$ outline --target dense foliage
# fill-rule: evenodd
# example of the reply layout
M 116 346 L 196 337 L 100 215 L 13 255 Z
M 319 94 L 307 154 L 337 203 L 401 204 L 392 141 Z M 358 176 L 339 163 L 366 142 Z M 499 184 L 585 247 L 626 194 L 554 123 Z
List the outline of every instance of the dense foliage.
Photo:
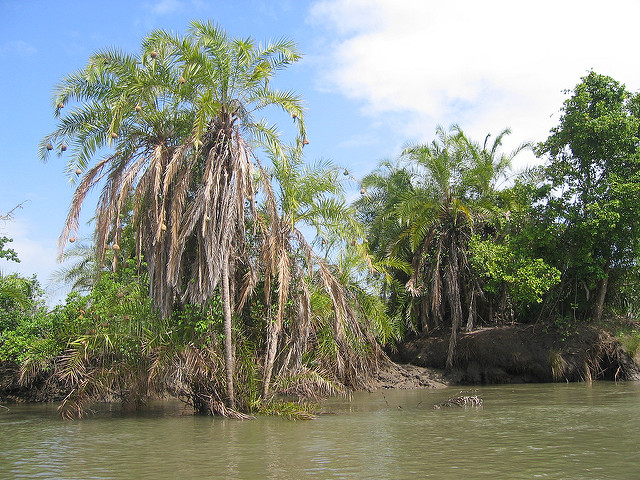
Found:
M 636 281 L 634 273 L 640 251 L 640 220 L 637 214 L 640 204 L 640 146 L 638 137 L 640 133 L 640 97 L 627 91 L 624 86 L 611 78 L 591 72 L 575 88 L 571 97 L 565 101 L 559 125 L 553 129 L 549 138 L 538 146 L 538 153 L 550 159 L 544 170 L 544 208 L 539 209 L 541 224 L 547 228 L 547 255 L 562 272 L 562 287 L 554 296 L 555 308 L 581 319 L 592 317 L 599 320 L 602 316 L 611 278 L 616 277 L 623 282 Z
M 524 248 L 518 249 L 515 224 L 522 218 L 514 212 L 521 209 L 516 193 L 517 187 L 500 190 L 496 186 L 506 179 L 512 160 L 526 145 L 506 155 L 500 152 L 502 140 L 509 130 L 502 131 L 491 143 L 489 134 L 482 145 L 470 140 L 457 126 L 449 132 L 439 129 L 438 139 L 430 144 L 409 147 L 401 155 L 396 165 L 385 164 L 377 171 L 362 180 L 366 194 L 356 204 L 367 230 L 373 251 L 386 267 L 389 275 L 382 294 L 389 297 L 389 313 L 400 321 L 404 320 L 408 330 L 423 332 L 449 325 L 451 334 L 447 364 L 452 365 L 458 329 L 464 325 L 469 331 L 479 324 L 513 319 L 514 311 L 526 309 L 531 303 L 539 302 L 542 296 L 557 280 L 557 271 L 539 258 L 532 257 Z
M 637 314 L 640 186 L 640 99 L 611 78 L 591 72 L 580 81 L 564 104 L 559 125 L 535 149 L 545 165 L 516 175 L 510 168 L 513 160 L 528 144 L 504 154 L 502 147 L 508 129 L 477 143 L 458 127 L 438 128 L 434 142 L 410 146 L 361 180 L 361 197 L 351 206 L 345 200 L 345 173 L 331 162 L 309 163 L 302 155 L 307 140 L 301 99 L 292 92 L 272 89 L 275 73 L 300 59 L 295 44 L 286 39 L 260 47 L 251 39 L 232 39 L 215 24 L 195 22 L 183 37 L 156 30 L 145 38 L 138 56 L 112 49 L 95 53 L 84 68 L 64 78 L 55 91 L 54 106 L 58 126 L 41 144 L 43 160 L 54 150 L 67 158 L 67 172 L 78 184 L 60 240 L 60 254 L 77 260 L 57 275 L 74 289 L 64 304 L 47 312 L 37 280 L 0 274 L 0 360 L 20 364 L 23 384 L 45 373 L 68 387 L 61 409 L 64 416 L 80 416 L 89 401 L 115 398 L 132 409 L 151 397 L 169 394 L 183 399 L 199 412 L 239 417 L 254 411 L 278 412 L 272 401 L 282 394 L 306 398 L 366 385 L 384 355 L 381 349 L 414 335 L 445 333 L 449 336 L 447 367 L 453 367 L 458 332 L 508 322 L 576 322 L 602 318 L 604 311 Z M 76 239 L 80 208 L 91 189 L 101 187 L 91 241 Z M 297 136 L 286 145 L 275 127 L 256 115 L 273 106 L 293 119 Z M 18 260 L 6 237 L 0 237 L 0 258 Z
M 406 148 L 395 163 L 385 162 L 362 181 L 364 197 L 356 202 L 373 253 L 386 272 L 381 291 L 389 314 L 409 331 L 424 332 L 446 326 L 450 331 L 448 366 L 452 365 L 458 329 L 499 323 L 541 321 L 560 324 L 589 320 L 600 321 L 607 304 L 611 311 L 631 313 L 638 284 L 637 264 L 640 235 L 638 218 L 640 178 L 638 96 L 630 93 L 614 79 L 591 72 L 578 84 L 564 104 L 559 125 L 552 130 L 549 138 L 534 149 L 546 164 L 507 178 L 512 158 L 525 146 L 505 156 L 499 150 L 505 130 L 491 142 L 489 134 L 482 145 L 472 141 L 456 126 L 449 133 L 440 128 L 434 143 Z

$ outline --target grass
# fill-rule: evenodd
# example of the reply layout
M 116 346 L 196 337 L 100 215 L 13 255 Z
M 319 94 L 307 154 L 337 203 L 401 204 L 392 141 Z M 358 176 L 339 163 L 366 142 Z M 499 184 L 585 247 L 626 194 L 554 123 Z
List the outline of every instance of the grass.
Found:
M 315 413 L 317 406 L 311 403 L 279 400 L 275 400 L 273 401 L 260 403 L 252 410 L 259 415 L 266 415 L 281 416 L 293 420 L 310 420 L 315 418 Z
M 640 323 L 634 318 L 630 318 L 627 316 L 613 316 L 615 317 L 610 317 L 603 321 L 603 327 L 611 333 L 620 343 L 630 357 L 635 359 L 640 353 Z
M 554 381 L 559 381 L 565 378 L 567 371 L 568 366 L 567 362 L 559 351 L 551 350 L 549 353 L 548 361 L 551 368 L 552 374 Z
M 640 330 L 636 329 L 631 330 L 626 332 L 619 333 L 616 337 L 623 347 L 631 357 L 635 359 L 638 354 L 640 350 Z

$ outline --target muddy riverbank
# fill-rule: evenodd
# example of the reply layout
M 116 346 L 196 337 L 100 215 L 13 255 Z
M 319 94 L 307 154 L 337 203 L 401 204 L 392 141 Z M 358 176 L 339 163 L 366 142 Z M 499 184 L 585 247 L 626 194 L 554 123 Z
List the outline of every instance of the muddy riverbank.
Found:
M 569 332 L 540 325 L 520 325 L 516 324 L 479 329 L 458 335 L 453 368 L 448 371 L 443 381 L 452 384 L 486 384 L 605 380 L 640 380 L 640 369 L 614 337 L 602 329 L 591 326 L 579 326 Z M 445 368 L 449 342 L 449 331 L 434 335 L 414 338 L 398 346 L 397 352 L 391 356 L 397 362 L 439 370 Z

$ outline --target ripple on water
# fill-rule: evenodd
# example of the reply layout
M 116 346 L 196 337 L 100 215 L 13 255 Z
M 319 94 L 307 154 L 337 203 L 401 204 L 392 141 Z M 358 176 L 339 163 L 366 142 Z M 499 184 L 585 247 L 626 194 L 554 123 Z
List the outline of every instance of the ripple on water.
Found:
M 377 479 L 456 478 L 473 479 L 588 478 L 636 478 L 640 425 L 640 384 L 599 383 L 476 387 L 484 402 L 483 408 L 433 410 L 432 405 L 458 393 L 460 389 L 358 393 L 350 400 L 332 399 L 323 408 L 338 414 L 322 416 L 313 421 L 295 422 L 273 417 L 242 422 L 202 417 L 181 416 L 176 405 L 144 415 L 129 415 L 99 410 L 95 416 L 79 421 L 64 422 L 56 416 L 55 408 L 39 406 L 18 406 L 0 415 L 0 478 L 97 479 L 151 478 L 322 479 Z

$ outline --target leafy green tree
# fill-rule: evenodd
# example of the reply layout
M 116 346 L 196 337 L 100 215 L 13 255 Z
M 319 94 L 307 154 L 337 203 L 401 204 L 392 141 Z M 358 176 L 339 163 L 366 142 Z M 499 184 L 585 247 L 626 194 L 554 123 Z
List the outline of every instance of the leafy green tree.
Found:
M 44 293 L 35 277 L 26 278 L 16 274 L 4 275 L 0 273 L 0 360 L 20 363 L 25 359 L 27 354 L 32 348 L 37 349 L 42 339 L 51 326 L 51 319 L 47 318 L 47 310 L 42 297 Z
M 16 251 L 11 248 L 5 248 L 5 245 L 12 242 L 11 238 L 4 236 L 0 237 L 0 257 L 9 261 L 20 262 Z
M 127 265 L 123 265 L 118 273 L 104 272 L 94 282 L 88 294 L 84 295 L 74 292 L 68 296 L 64 304 L 57 306 L 40 320 L 40 331 L 25 348 L 21 366 L 22 381 L 26 384 L 45 373 L 69 389 L 58 411 L 65 417 L 82 417 L 89 401 L 119 398 L 125 408 L 134 408 L 155 394 L 165 394 L 170 388 L 168 382 L 155 380 L 153 368 L 158 349 L 165 343 L 172 326 L 153 311 L 146 276 L 139 274 L 135 261 L 129 261 Z
M 546 198 L 543 214 L 553 228 L 556 266 L 562 271 L 562 286 L 559 296 L 560 304 L 591 317 L 597 321 L 601 319 L 612 271 L 636 266 L 640 245 L 640 221 L 636 213 L 640 207 L 640 157 L 639 153 L 640 101 L 638 95 L 629 93 L 624 86 L 610 77 L 591 72 L 573 89 L 571 97 L 564 102 L 559 125 L 552 130 L 549 138 L 538 146 L 537 153 L 549 159 L 545 171 L 549 193 Z
M 9 243 L 13 241 L 11 238 L 4 236 L 0 236 L 0 259 L 4 259 L 9 261 L 20 262 L 16 251 L 11 248 L 4 247 Z M 21 208 L 22 204 L 19 204 L 8 212 L 6 213 L 0 214 L 0 222 L 4 222 L 12 219 L 12 214 L 16 209 Z
M 514 239 L 509 236 L 501 238 L 499 242 L 494 238 L 483 239 L 478 235 L 473 235 L 469 245 L 470 261 L 475 273 L 481 281 L 484 292 L 501 296 L 503 304 L 499 306 L 502 312 L 506 311 L 508 298 L 512 299 L 513 304 L 530 310 L 532 304 L 541 303 L 549 289 L 560 282 L 560 273 L 556 268 L 549 266 L 541 257 L 533 258 L 518 245 L 518 238 Z

